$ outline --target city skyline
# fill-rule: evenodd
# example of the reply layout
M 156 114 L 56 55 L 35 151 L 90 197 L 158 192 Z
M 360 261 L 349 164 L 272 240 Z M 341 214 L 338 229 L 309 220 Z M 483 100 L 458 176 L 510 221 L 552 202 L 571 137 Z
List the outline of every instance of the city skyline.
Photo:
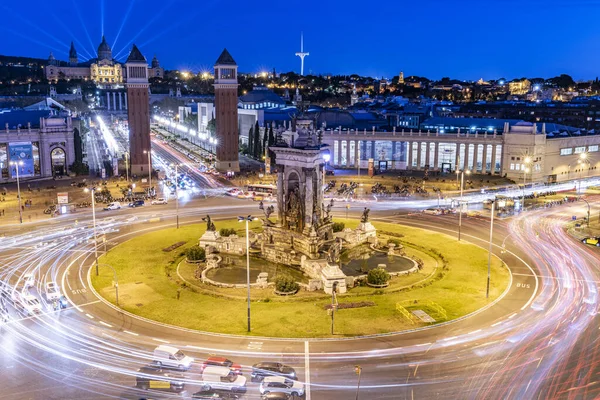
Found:
M 244 73 L 268 70 L 300 72 L 299 35 L 304 33 L 304 50 L 312 55 L 305 60 L 305 74 L 354 74 L 391 78 L 403 70 L 406 76 L 415 75 L 436 79 L 447 77 L 466 80 L 531 77 L 551 77 L 565 73 L 577 80 L 595 79 L 599 74 L 595 66 L 600 60 L 600 39 L 591 22 L 600 10 L 600 2 L 564 1 L 491 2 L 480 6 L 470 0 L 451 5 L 435 0 L 426 14 L 415 4 L 398 5 L 391 1 L 383 1 L 373 13 L 372 23 L 354 20 L 362 4 L 356 1 L 319 4 L 311 0 L 294 10 L 293 16 L 273 2 L 260 9 L 240 2 L 235 10 L 220 18 L 218 1 L 200 8 L 190 1 L 171 1 L 164 4 L 152 0 L 142 3 L 132 1 L 123 6 L 113 0 L 96 0 L 88 3 L 67 2 L 50 7 L 40 1 L 33 1 L 35 6 L 15 4 L 1 6 L 8 18 L 1 28 L 5 39 L 0 44 L 0 54 L 44 58 L 52 51 L 57 59 L 67 60 L 70 42 L 74 41 L 81 60 L 92 59 L 104 33 L 118 61 L 123 61 L 134 42 L 150 60 L 155 53 L 165 68 L 197 72 L 211 69 L 214 56 L 225 47 L 234 55 Z M 547 22 L 557 20 L 566 10 L 577 13 L 577 18 L 560 19 L 561 30 Z M 315 12 L 322 17 L 335 16 L 334 22 L 315 17 Z M 489 28 L 489 18 L 502 22 Z

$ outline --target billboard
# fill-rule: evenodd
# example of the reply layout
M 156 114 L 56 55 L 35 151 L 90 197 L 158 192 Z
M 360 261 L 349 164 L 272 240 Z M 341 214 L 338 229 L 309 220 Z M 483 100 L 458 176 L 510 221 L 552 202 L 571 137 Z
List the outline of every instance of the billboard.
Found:
M 60 204 L 67 204 L 69 203 L 68 196 L 68 192 L 59 192 L 61 193 L 57 193 L 57 203 Z
M 8 143 L 9 161 L 12 162 L 18 162 L 18 172 L 19 178 L 26 177 L 34 177 L 34 166 L 33 147 L 31 142 L 20 142 L 16 143 Z M 16 169 L 17 165 L 11 165 L 11 176 L 16 177 L 17 173 Z

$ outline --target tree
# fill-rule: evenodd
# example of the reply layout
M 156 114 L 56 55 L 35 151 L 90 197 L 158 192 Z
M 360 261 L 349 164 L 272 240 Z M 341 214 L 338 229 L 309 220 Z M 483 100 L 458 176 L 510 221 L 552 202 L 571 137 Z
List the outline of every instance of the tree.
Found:
M 216 131 L 216 121 L 213 117 L 207 124 L 207 129 L 210 133 L 213 137 Z
M 262 153 L 261 157 L 266 154 L 266 150 L 268 146 L 268 130 L 266 126 L 265 126 L 264 130 L 262 146 Z
M 260 158 L 260 151 L 261 147 L 260 142 L 260 128 L 258 122 L 259 121 L 256 121 L 254 131 L 254 136 L 253 140 L 254 142 L 253 153 L 254 158 Z
M 385 285 L 390 279 L 390 274 L 384 269 L 380 268 L 376 268 L 369 271 L 367 277 L 367 281 L 369 284 L 376 285 Z
M 249 130 L 248 137 L 248 155 L 251 156 L 254 154 L 253 144 L 254 134 L 254 129 L 252 126 Z
M 273 129 L 273 125 L 271 125 L 269 129 L 268 141 L 268 145 L 271 146 L 273 146 L 275 143 L 275 139 Z

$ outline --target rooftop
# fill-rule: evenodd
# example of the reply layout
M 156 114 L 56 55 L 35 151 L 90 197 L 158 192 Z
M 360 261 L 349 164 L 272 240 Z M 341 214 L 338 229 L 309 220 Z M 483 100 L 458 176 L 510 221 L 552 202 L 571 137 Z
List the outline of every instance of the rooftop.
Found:
M 27 123 L 30 123 L 32 128 L 40 128 L 40 118 L 46 118 L 52 115 L 50 110 L 0 110 L 0 135 L 5 128 L 7 123 L 10 130 L 11 129 L 18 129 L 16 127 L 27 128 Z
M 128 63 L 133 62 L 140 62 L 147 63 L 146 59 L 142 54 L 135 44 L 133 44 L 133 47 L 128 57 L 126 62 Z
M 225 48 L 215 63 L 215 65 L 237 65 L 237 64 L 231 55 L 226 48 Z

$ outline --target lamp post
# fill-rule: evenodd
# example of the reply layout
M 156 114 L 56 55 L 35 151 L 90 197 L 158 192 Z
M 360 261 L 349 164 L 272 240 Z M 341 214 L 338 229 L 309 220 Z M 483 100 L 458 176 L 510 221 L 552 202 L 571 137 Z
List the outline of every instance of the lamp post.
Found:
M 462 218 L 463 198 L 464 176 L 466 172 L 467 176 L 471 172 L 468 170 L 462 170 L 460 174 L 461 174 L 460 188 L 460 192 L 459 213 L 459 218 L 458 237 L 458 241 L 460 241 L 461 237 Z
M 20 166 L 24 165 L 22 161 L 12 161 L 11 160 L 10 165 L 15 167 L 18 195 L 19 220 L 20 220 L 21 225 L 23 222 L 22 211 L 21 194 L 20 189 L 19 170 L 19 166 Z
M 577 162 L 580 167 L 579 170 L 579 187 L 578 194 L 581 194 L 581 186 L 582 176 L 583 166 L 586 162 L 588 165 L 588 177 L 589 175 L 589 165 L 590 161 L 588 160 L 588 156 L 586 152 L 579 154 L 579 158 Z
M 125 159 L 126 175 L 126 182 L 129 183 L 129 154 L 130 153 L 126 152 L 123 154 L 125 155 Z
M 588 201 L 582 198 L 582 199 L 587 205 L 588 210 L 587 213 L 587 226 L 589 229 L 590 223 L 590 215 L 591 209 L 590 205 Z
M 93 187 L 90 189 L 87 188 L 83 190 L 88 193 L 88 190 L 91 194 L 92 206 L 93 223 L 94 241 L 95 264 L 96 266 L 96 276 L 100 275 L 99 274 L 98 257 L 97 246 L 98 248 L 97 239 L 96 221 L 95 208 L 95 191 L 96 189 L 97 188 Z
M 152 183 L 151 172 L 151 149 L 149 150 L 144 150 L 144 154 L 147 154 L 148 156 L 148 166 L 149 184 L 149 196 L 151 196 Z
M 250 292 L 250 269 L 249 246 L 249 222 L 256 219 L 249 215 L 245 217 L 243 216 L 238 216 L 238 222 L 242 222 L 245 221 L 246 234 L 246 238 L 247 272 L 247 331 L 250 332 L 251 330 L 251 315 Z
M 358 178 L 360 178 L 360 172 L 361 166 L 360 164 L 361 160 L 360 156 L 361 157 L 360 145 L 358 145 L 358 140 L 357 143 L 358 147 L 357 158 L 358 156 L 357 163 L 357 168 Z
M 490 237 L 489 242 L 488 265 L 487 278 L 486 293 L 486 298 L 489 298 L 491 267 L 492 243 L 493 235 L 494 218 L 496 198 L 495 200 L 495 197 L 492 203 L 491 215 L 490 226 Z
M 528 167 L 532 160 L 530 156 L 526 156 L 524 159 L 523 179 L 522 204 L 522 211 L 526 210 L 525 209 L 525 192 L 526 178 L 526 174 L 530 171 Z
M 354 367 L 355 372 L 358 376 L 357 386 L 356 399 L 357 400 L 358 400 L 359 396 L 360 383 L 361 379 L 362 368 L 358 365 L 355 365 L 355 369 Z
M 326 168 L 326 166 L 330 159 L 330 154 L 326 153 L 324 153 L 322 157 L 324 161 L 323 168 L 323 174 L 322 181 L 323 179 L 322 185 L 324 191 L 325 186 Z

